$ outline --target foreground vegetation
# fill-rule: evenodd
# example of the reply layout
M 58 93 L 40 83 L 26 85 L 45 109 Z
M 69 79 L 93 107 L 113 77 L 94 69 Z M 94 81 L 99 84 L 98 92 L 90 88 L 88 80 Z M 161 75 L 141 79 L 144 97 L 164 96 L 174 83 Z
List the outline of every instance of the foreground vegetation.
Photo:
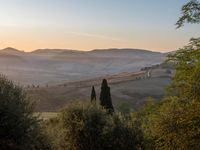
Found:
M 50 147 L 47 136 L 46 137 L 45 131 L 43 127 L 39 122 L 39 119 L 35 116 L 33 114 L 33 103 L 31 103 L 29 99 L 24 92 L 23 89 L 13 84 L 13 82 L 8 80 L 3 76 L 0 76 L 0 149 L 12 150 L 16 150 L 39 149 L 47 149 Z
M 143 146 L 143 138 L 142 131 L 139 127 L 138 122 L 131 117 L 127 118 L 123 116 L 115 114 L 109 115 L 108 111 L 104 110 L 98 105 L 86 103 L 87 104 L 79 103 L 75 103 L 70 105 L 62 111 L 58 117 L 54 119 L 50 119 L 50 120 L 47 124 L 48 127 L 47 130 L 52 140 L 53 145 L 53 149 L 68 150 L 95 150 L 93 149 L 100 150 L 106 149 L 121 150 L 132 150 L 141 149 Z

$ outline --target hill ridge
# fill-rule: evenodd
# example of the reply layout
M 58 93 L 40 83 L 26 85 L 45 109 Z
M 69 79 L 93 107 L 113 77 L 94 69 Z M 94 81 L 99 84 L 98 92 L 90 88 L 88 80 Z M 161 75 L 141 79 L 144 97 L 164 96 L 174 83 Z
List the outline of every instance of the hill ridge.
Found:
M 98 49 L 99 48 L 90 50 L 87 51 L 71 49 L 67 49 L 53 48 L 43 48 L 32 50 L 34 51 L 27 52 L 23 50 L 21 50 L 11 47 L 7 47 L 2 49 L 1 48 L 0 52 L 6 52 L 13 51 L 17 52 L 32 53 L 53 52 L 83 52 L 87 53 L 96 52 L 105 52 L 112 51 L 119 52 L 123 51 L 126 52 L 124 51 L 128 52 L 126 51 L 133 52 L 143 52 L 158 53 L 162 53 L 162 52 L 150 50 L 145 49 L 129 48 L 110 48 L 100 49 L 102 48 Z

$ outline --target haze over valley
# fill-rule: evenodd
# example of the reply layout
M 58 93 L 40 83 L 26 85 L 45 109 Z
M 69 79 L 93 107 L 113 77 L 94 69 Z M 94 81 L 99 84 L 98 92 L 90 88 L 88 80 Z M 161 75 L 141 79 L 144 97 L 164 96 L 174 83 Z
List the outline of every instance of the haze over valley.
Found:
M 112 75 L 124 72 L 138 72 L 141 68 L 158 64 L 162 63 L 165 59 L 167 53 L 154 52 L 145 50 L 133 49 L 101 49 L 89 51 L 84 51 L 61 49 L 39 49 L 32 52 L 26 52 L 22 51 L 12 48 L 8 47 L 0 51 L 0 73 L 6 75 L 10 79 L 19 84 L 24 85 L 35 85 L 46 86 L 46 84 L 53 85 L 68 82 L 83 80 L 108 75 Z

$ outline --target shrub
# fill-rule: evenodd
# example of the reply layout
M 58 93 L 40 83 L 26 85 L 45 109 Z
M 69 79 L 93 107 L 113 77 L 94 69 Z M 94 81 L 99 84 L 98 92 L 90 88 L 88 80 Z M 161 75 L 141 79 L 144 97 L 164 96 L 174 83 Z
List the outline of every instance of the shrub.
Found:
M 138 121 L 135 117 L 133 118 L 130 117 L 128 118 L 123 115 L 122 115 L 117 114 L 113 115 L 108 124 L 105 128 L 104 131 L 104 139 L 103 143 L 105 143 L 103 149 L 116 150 L 136 150 L 143 149 L 143 144 L 144 146 L 143 139 L 143 134 Z
M 142 128 L 144 133 L 145 143 L 145 148 L 149 150 L 155 150 L 153 149 L 162 150 L 186 149 L 197 150 L 200 146 L 199 141 L 200 137 L 200 130 L 199 132 L 200 124 L 200 103 L 197 101 L 192 101 L 188 103 L 189 100 L 182 99 L 175 96 L 170 96 L 172 97 L 167 97 L 160 102 L 154 103 L 147 106 L 141 111 L 139 113 L 142 123 Z
M 49 132 L 52 138 L 59 139 L 54 145 L 54 149 L 65 150 L 102 150 L 106 149 L 113 150 L 134 150 L 142 147 L 142 133 L 139 127 L 131 121 L 127 121 L 124 117 L 116 114 L 111 115 L 106 112 L 108 111 L 103 110 L 102 107 L 92 104 L 75 103 L 67 106 L 61 113 L 57 119 L 58 123 L 54 123 L 57 122 L 51 120 Z M 52 124 L 55 126 L 52 129 Z
M 159 109 L 159 113 L 155 116 L 154 120 L 153 120 L 151 128 L 152 134 L 155 140 L 155 144 L 157 149 L 167 150 L 182 149 L 189 149 L 194 150 L 199 149 L 200 145 L 199 143 L 200 135 L 200 130 L 199 132 L 200 124 L 200 103 L 198 102 L 188 103 L 184 103 L 184 101 L 181 101 L 175 97 L 168 97 L 163 104 Z

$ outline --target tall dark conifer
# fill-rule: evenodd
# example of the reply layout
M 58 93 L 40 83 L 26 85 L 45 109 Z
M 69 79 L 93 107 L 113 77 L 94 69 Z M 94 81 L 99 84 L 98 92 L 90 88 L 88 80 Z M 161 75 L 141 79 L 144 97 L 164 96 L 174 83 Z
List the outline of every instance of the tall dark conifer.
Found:
M 100 105 L 104 108 L 109 110 L 109 112 L 113 112 L 114 110 L 112 103 L 111 95 L 110 92 L 110 88 L 107 83 L 107 80 L 105 79 L 103 79 L 101 87 L 100 100 Z
M 92 86 L 91 97 L 91 102 L 95 102 L 96 100 L 96 94 L 94 86 Z

